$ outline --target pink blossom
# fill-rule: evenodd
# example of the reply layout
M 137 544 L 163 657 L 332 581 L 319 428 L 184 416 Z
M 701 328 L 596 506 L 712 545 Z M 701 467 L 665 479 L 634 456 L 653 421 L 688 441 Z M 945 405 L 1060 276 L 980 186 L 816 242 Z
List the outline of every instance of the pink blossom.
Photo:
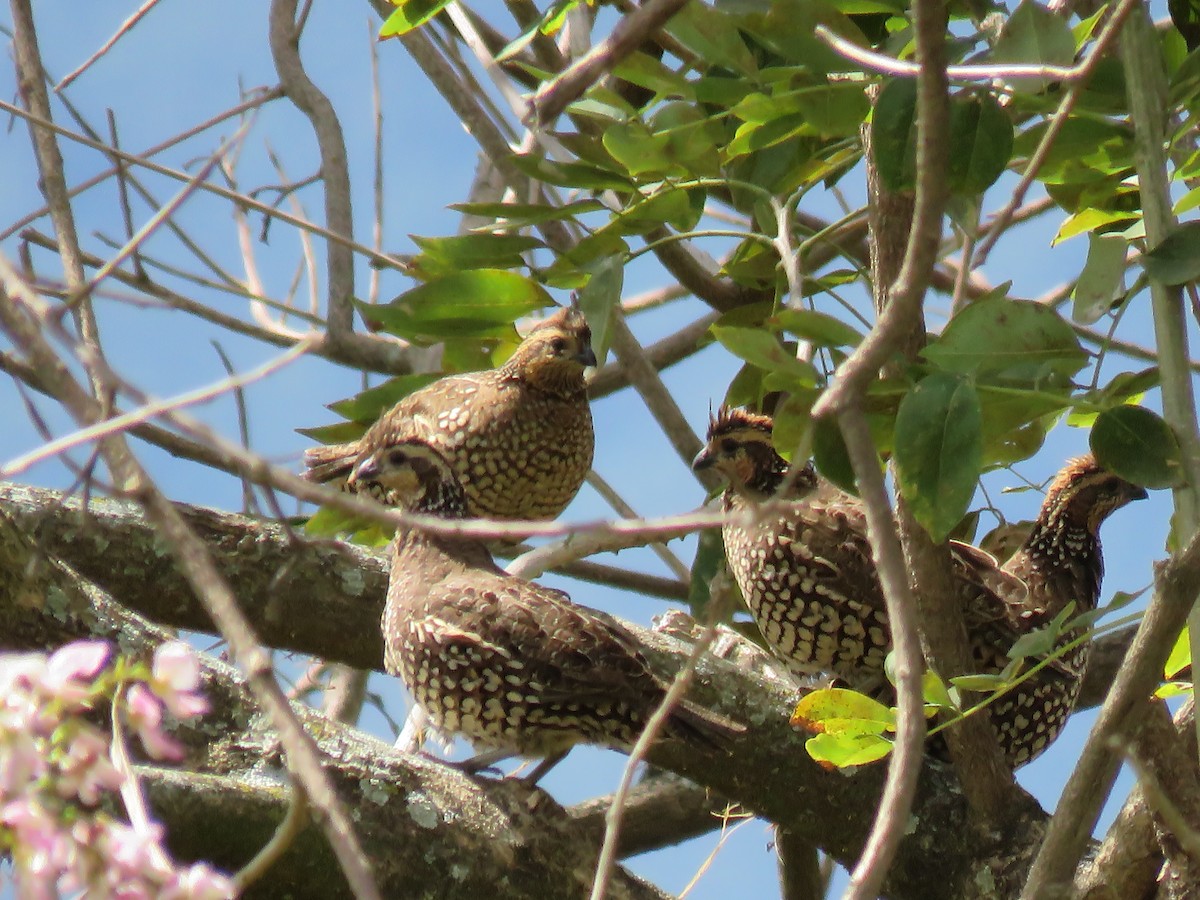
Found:
M 162 703 L 141 683 L 132 685 L 127 695 L 127 715 L 129 723 L 137 733 L 147 752 L 155 759 L 181 759 L 184 754 L 184 748 L 162 730 Z
M 46 656 L 40 654 L 2 654 L 0 658 L 0 693 L 7 697 L 16 691 L 25 693 L 34 685 L 41 681 L 47 666 Z
M 44 889 L 55 884 L 60 874 L 70 867 L 74 853 L 73 845 L 54 817 L 33 799 L 23 798 L 6 804 L 0 812 L 0 821 L 14 832 L 14 871 L 21 896 L 41 896 Z M 53 889 L 48 896 L 55 896 Z
M 60 796 L 67 800 L 76 795 L 85 805 L 93 806 L 98 803 L 102 792 L 118 790 L 123 781 L 122 775 L 109 760 L 109 743 L 106 737 L 87 724 L 82 724 L 69 741 L 66 752 L 59 762 L 60 772 L 56 782 L 56 788 Z
M 91 682 L 103 667 L 111 653 L 109 643 L 101 641 L 77 641 L 59 648 L 49 659 L 42 680 L 42 686 L 54 696 L 69 706 L 78 705 L 91 695 Z
M 0 733 L 0 801 L 16 797 L 29 789 L 30 785 L 42 776 L 47 770 L 46 759 L 32 733 L 28 731 L 4 728 Z
M 138 878 L 148 878 L 160 883 L 171 877 L 172 871 L 170 862 L 160 843 L 163 835 L 162 826 L 151 822 L 148 827 L 140 830 L 118 822 L 113 822 L 109 826 L 103 840 L 106 853 L 114 866 L 110 871 L 110 882 L 114 887 Z
M 208 703 L 196 692 L 201 685 L 201 673 L 199 661 L 191 647 L 182 641 L 169 641 L 159 646 L 155 651 L 152 669 L 154 680 L 154 690 L 164 702 L 167 708 L 176 718 L 186 719 L 207 711 Z

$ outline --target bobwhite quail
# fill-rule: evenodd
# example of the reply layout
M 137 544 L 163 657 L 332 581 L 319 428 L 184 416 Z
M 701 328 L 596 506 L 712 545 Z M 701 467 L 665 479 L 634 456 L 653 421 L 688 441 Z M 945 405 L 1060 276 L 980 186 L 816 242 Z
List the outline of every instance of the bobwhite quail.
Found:
M 482 542 L 400 529 L 394 541 L 383 626 L 386 670 L 399 676 L 436 727 L 445 734 L 465 737 L 480 750 L 555 759 L 580 742 L 627 749 L 636 741 L 648 718 L 663 699 L 665 686 L 651 671 L 631 635 L 619 623 L 573 603 L 565 593 L 512 576 L 497 567 Z M 357 464 L 349 479 L 376 481 L 406 510 L 449 518 L 464 517 L 469 504 L 446 459 L 430 444 L 411 437 L 377 448 Z M 663 736 L 691 740 L 718 749 L 744 728 L 686 700 L 672 711 Z
M 728 565 L 768 646 L 797 674 L 829 673 L 866 692 L 886 691 L 882 665 L 891 645 L 886 610 L 867 539 L 865 515 L 858 500 L 818 478 L 810 463 L 799 468 L 790 487 L 780 493 L 789 466 L 772 447 L 772 419 L 741 410 L 722 409 L 711 421 L 706 445 L 693 463 L 697 468 L 714 467 L 730 482 L 722 502 L 730 517 L 723 529 Z M 1048 622 L 1073 600 L 1079 613 L 1096 607 L 1102 569 L 1098 528 L 1108 514 L 1146 492 L 1099 467 L 1090 456 L 1069 463 L 1051 486 L 1032 534 L 1004 568 L 978 548 L 951 542 L 951 555 L 957 593 L 978 671 L 996 675 L 1009 664 L 1008 651 L 1018 637 Z M 1058 735 L 1075 701 L 1088 649 L 1085 643 L 994 700 L 989 709 L 1008 762 L 1015 767 L 1031 760 Z M 785 508 L 754 517 L 753 507 L 768 500 L 786 501 Z
M 349 486 L 347 476 L 380 449 L 409 437 L 424 439 L 444 455 L 464 489 L 470 516 L 500 519 L 548 519 L 556 517 L 574 497 L 591 467 L 594 441 L 592 420 L 583 376 L 585 367 L 596 365 L 590 330 L 581 312 L 574 308 L 563 308 L 535 327 L 505 364 L 498 369 L 448 376 L 404 398 L 382 417 L 356 442 L 310 448 L 305 454 L 306 478 L 317 482 L 333 482 L 354 490 L 369 492 L 387 505 L 396 505 L 396 499 L 376 481 L 361 475 Z

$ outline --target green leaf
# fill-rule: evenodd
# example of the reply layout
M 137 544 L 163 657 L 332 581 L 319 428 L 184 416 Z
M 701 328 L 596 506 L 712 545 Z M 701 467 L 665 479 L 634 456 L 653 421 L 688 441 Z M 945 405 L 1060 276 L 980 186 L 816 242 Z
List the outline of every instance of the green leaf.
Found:
M 1039 303 L 996 298 L 971 303 L 950 321 L 940 336 L 922 351 L 923 356 L 943 370 L 967 374 L 974 373 L 980 378 L 1001 376 L 1035 383 L 1052 372 L 1069 378 L 1082 368 L 1087 358 L 1072 328 L 1054 311 Z
M 1089 445 L 1098 462 L 1123 478 L 1148 488 L 1167 488 L 1181 483 L 1183 476 L 1181 449 L 1171 427 L 1157 414 L 1141 406 L 1123 405 L 1105 411 L 1098 416 L 1089 436 Z
M 792 377 L 801 383 L 811 386 L 816 385 L 816 371 L 812 364 L 799 359 L 787 351 L 771 333 L 761 329 L 713 326 L 711 330 L 715 338 L 734 355 L 769 372 L 778 372 Z
M 884 758 L 891 752 L 893 745 L 889 740 L 877 735 L 860 735 L 856 736 L 823 734 L 819 734 L 806 741 L 805 747 L 812 759 L 818 763 L 837 768 L 845 768 L 868 764 Z
M 812 128 L 823 138 L 857 137 L 859 129 L 871 108 L 862 84 L 850 82 L 830 84 L 822 84 L 797 92 L 795 99 L 801 113 Z
M 307 520 L 304 527 L 306 533 L 320 537 L 349 536 L 354 542 L 368 546 L 382 547 L 391 540 L 391 531 L 387 528 L 363 518 L 328 507 L 323 507 Z
M 1058 132 L 1039 173 L 1039 179 L 1050 184 L 1066 184 L 1082 181 L 1094 181 L 1104 176 L 1118 176 L 1133 166 L 1133 145 L 1131 128 L 1114 122 L 1087 117 L 1070 117 Z M 1032 154 L 1044 135 L 1048 123 L 1043 121 L 1023 131 L 1016 139 L 1014 149 L 1018 155 L 1028 156 Z
M 400 0 L 396 5 L 396 9 L 390 14 L 381 27 L 378 36 L 380 40 L 395 36 L 401 36 L 421 26 L 448 5 L 451 0 Z
M 1184 224 L 1173 231 L 1154 248 L 1141 257 L 1143 266 L 1150 277 L 1167 285 L 1177 285 L 1200 280 L 1200 221 L 1193 221 Z
M 1005 170 L 1011 158 L 1014 140 L 1014 128 L 1011 120 L 990 93 L 977 93 L 967 97 L 957 97 L 951 102 L 950 119 L 950 154 L 948 179 L 952 189 L 967 194 L 980 194 L 993 184 Z
M 655 133 L 666 138 L 664 153 L 669 161 L 698 176 L 717 177 L 720 173 L 721 146 L 725 143 L 724 133 L 719 123 L 707 116 L 695 104 L 679 101 L 673 101 L 662 105 L 653 115 L 650 126 Z
M 859 692 L 842 688 L 826 688 L 812 691 L 804 696 L 796 705 L 791 716 L 791 725 L 818 733 L 846 735 L 879 734 L 896 729 L 896 711 Z
M 322 444 L 344 443 L 356 440 L 363 434 L 368 426 L 368 423 L 347 421 L 327 425 L 308 428 L 296 428 L 297 432 Z
M 999 675 L 989 674 L 972 674 L 954 677 L 950 679 L 952 685 L 962 691 L 968 691 L 980 693 L 992 693 L 1006 686 L 1008 680 Z
M 935 373 L 926 377 L 902 399 L 896 418 L 893 457 L 900 489 L 916 517 L 936 543 L 944 541 L 966 512 L 982 467 L 982 414 L 977 393 L 968 379 L 947 373 Z
M 1086 631 L 1091 629 L 1101 619 L 1130 604 L 1145 592 L 1148 588 L 1144 588 L 1136 592 L 1115 592 L 1113 597 L 1107 605 L 1096 609 L 1086 610 L 1065 624 L 1064 631 L 1071 631 L 1075 630 Z
M 758 70 L 754 57 L 744 42 L 732 16 L 703 3 L 688 3 L 669 20 L 665 27 L 666 31 L 695 53 L 698 59 L 704 60 L 707 65 L 728 68 L 741 75 L 752 75 Z
M 789 461 L 793 460 L 798 449 L 810 454 L 811 448 L 813 421 L 811 417 L 811 406 L 816 394 L 815 390 L 802 393 L 790 393 L 775 410 L 773 417 L 772 441 L 780 455 Z
M 1044 657 L 1053 652 L 1060 636 L 1057 628 L 1045 627 L 1027 633 L 1019 637 L 1008 651 L 1008 656 L 1013 660 L 1031 657 Z
M 1174 681 L 1161 684 L 1155 691 L 1153 696 L 1159 699 L 1166 700 L 1179 696 L 1190 695 L 1193 693 L 1193 686 L 1191 682 L 1182 682 Z
M 820 474 L 842 489 L 857 496 L 858 490 L 855 475 L 841 431 L 834 419 L 826 417 L 815 420 L 813 439 L 814 462 Z
M 1020 63 L 1033 65 L 1066 67 L 1074 64 L 1075 42 L 1069 26 L 1064 18 L 1049 12 L 1044 6 L 1031 0 L 1023 0 L 1005 24 L 991 55 L 993 62 Z M 1048 78 L 1023 78 L 1012 81 L 1017 91 L 1036 92 L 1044 90 L 1057 79 Z
M 613 72 L 618 78 L 651 91 L 660 96 L 689 96 L 692 92 L 691 87 L 686 79 L 658 59 L 644 52 L 638 51 L 628 56 L 617 65 Z
M 603 204 L 596 200 L 581 200 L 559 205 L 512 203 L 465 203 L 453 204 L 449 207 L 466 215 L 489 219 L 504 220 L 503 224 L 507 227 L 515 228 L 575 217 L 606 208 Z
M 434 342 L 451 337 L 508 336 L 514 321 L 522 315 L 553 305 L 553 300 L 543 287 L 516 272 L 493 269 L 473 269 L 444 276 L 411 289 L 387 304 L 375 305 L 355 301 L 365 320 L 401 337 L 418 342 Z
M 860 332 L 837 318 L 815 310 L 799 309 L 785 309 L 768 319 L 766 324 L 785 330 L 799 338 L 820 346 L 831 347 L 856 346 L 863 337 Z
M 1089 249 L 1086 263 L 1077 281 L 1073 294 L 1072 318 L 1081 324 L 1092 324 L 1108 312 L 1116 298 L 1123 292 L 1123 278 L 1128 241 L 1119 236 L 1089 234 Z
M 895 192 L 914 188 L 916 175 L 916 114 L 917 92 L 915 79 L 897 78 L 886 83 L 878 96 L 872 118 L 871 131 L 874 153 L 880 178 L 887 187 Z
M 635 177 L 650 173 L 659 173 L 667 171 L 672 166 L 667 150 L 669 139 L 666 135 L 652 133 L 646 125 L 639 121 L 634 121 L 615 123 L 606 129 L 602 138 L 603 146 L 626 170 L 630 175 Z
M 724 565 L 726 558 L 722 533 L 719 527 L 700 531 L 696 555 L 692 565 L 688 601 L 690 614 L 698 621 L 707 621 L 707 611 L 711 598 L 711 581 Z
M 1077 405 L 1068 416 L 1067 423 L 1073 427 L 1091 427 L 1102 410 L 1125 404 L 1139 404 L 1144 394 L 1161 384 L 1161 372 L 1156 365 L 1135 373 L 1125 372 L 1118 373 L 1110 379 L 1109 383 L 1101 388 L 1078 395 L 1074 398 Z M 1089 407 L 1100 407 L 1094 410 Z
M 591 273 L 591 277 L 578 294 L 578 302 L 591 330 L 592 338 L 592 347 L 599 365 L 603 365 L 611 342 L 611 328 L 623 287 L 624 255 L 616 255 L 601 259 L 585 268 Z
M 954 701 L 941 677 L 930 668 L 923 673 L 922 684 L 923 698 L 926 704 L 945 710 L 959 711 L 959 706 Z
M 515 154 L 509 159 L 521 172 L 545 183 L 561 187 L 601 190 L 613 190 L 624 193 L 630 191 L 634 185 L 629 179 L 618 173 L 590 163 L 557 162 L 529 154 Z
M 1112 210 L 1098 209 L 1089 207 L 1067 217 L 1060 226 L 1051 243 L 1052 247 L 1074 236 L 1116 223 L 1123 223 L 1137 220 L 1137 214 L 1126 210 Z
M 541 240 L 530 236 L 511 234 L 480 233 L 443 237 L 409 236 L 423 252 L 412 260 L 413 273 L 416 277 L 427 280 L 435 277 L 452 274 L 465 269 L 494 268 L 517 268 L 526 265 L 522 254 L 546 246 Z
M 1164 666 L 1164 677 L 1168 679 L 1174 678 L 1187 667 L 1191 665 L 1191 654 L 1189 638 L 1190 633 L 1189 628 L 1185 625 L 1173 647 Z

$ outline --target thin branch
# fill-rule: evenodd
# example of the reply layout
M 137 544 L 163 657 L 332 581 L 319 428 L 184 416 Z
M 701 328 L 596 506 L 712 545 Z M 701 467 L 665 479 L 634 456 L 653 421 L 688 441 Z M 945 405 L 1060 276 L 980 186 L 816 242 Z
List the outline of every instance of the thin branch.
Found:
M 303 356 L 318 339 L 312 338 L 297 344 L 279 357 L 245 373 L 232 375 L 213 384 L 172 398 L 152 402 L 129 412 L 117 415 L 43 444 L 35 450 L 14 459 L 0 466 L 0 479 L 20 474 L 32 466 L 74 448 L 130 429 L 170 411 L 184 408 L 209 401 L 262 379 Z
M 681 459 L 691 472 L 691 462 L 703 446 L 687 421 L 674 398 L 664 385 L 658 373 L 647 359 L 645 352 L 625 322 L 623 313 L 618 309 L 613 312 L 611 324 L 612 347 L 635 389 Z M 718 476 L 711 472 L 695 474 L 708 490 L 716 489 Z
M 327 96 L 318 89 L 305 72 L 299 52 L 299 41 L 303 25 L 296 22 L 297 0 L 272 0 L 269 22 L 270 47 L 280 82 L 288 96 L 311 121 L 319 149 L 325 200 L 325 223 L 330 232 L 352 241 L 353 223 L 348 162 L 343 133 L 335 111 Z M 346 244 L 339 242 L 327 243 L 326 275 L 328 279 L 327 308 L 329 338 L 335 344 L 353 332 L 354 262 L 352 253 Z
M 627 518 L 637 517 L 637 513 L 604 478 L 593 470 L 586 477 L 587 482 L 609 505 L 617 514 Z M 668 547 L 665 543 L 653 543 L 649 547 L 682 584 L 690 582 L 690 570 Z
M 710 619 L 682 667 L 678 671 L 659 705 L 650 716 L 631 751 L 606 817 L 606 827 L 589 900 L 604 900 L 616 864 L 622 821 L 627 797 L 631 787 L 634 772 L 658 737 L 675 707 L 683 700 L 694 677 L 697 664 L 716 638 L 721 618 L 729 613 L 733 598 L 732 591 L 728 588 L 723 592 L 714 590 L 708 609 Z
M 138 154 L 141 159 L 148 159 L 221 123 L 283 96 L 282 88 L 272 87 L 252 91 L 251 99 L 246 100 Z M 119 176 L 126 168 L 120 148 L 114 145 L 112 149 L 117 150 L 116 164 L 85 180 L 69 190 L 68 196 L 73 198 L 115 176 Z M 17 220 L 0 232 L 0 242 L 4 241 L 46 214 L 50 208 L 42 207 Z M 151 201 L 152 206 L 159 206 L 156 202 Z
M 161 0 L 147 0 L 120 25 L 115 33 L 104 44 L 79 66 L 62 79 L 54 87 L 55 93 L 61 92 L 101 58 L 151 10 Z
M 84 288 L 84 276 L 77 230 L 66 182 L 63 159 L 54 133 L 44 68 L 41 57 L 30 0 L 12 0 L 11 5 L 14 26 L 13 39 L 20 92 L 29 112 L 19 111 L 28 122 L 39 171 L 41 189 L 46 197 L 68 288 L 72 296 L 79 296 Z M 101 353 L 98 328 L 90 302 L 86 299 L 70 308 L 81 338 L 97 353 Z M 92 391 L 106 409 L 111 400 L 94 380 L 91 385 Z
M 619 20 L 607 37 L 556 77 L 544 83 L 534 96 L 531 111 L 539 125 L 544 126 L 554 121 L 570 103 L 577 99 L 592 85 L 637 49 L 687 4 L 688 0 L 647 0 L 631 13 Z
M 1010 222 L 1015 211 L 1022 205 L 1026 194 L 1048 156 L 1058 134 L 1068 121 L 1070 114 L 1096 68 L 1103 59 L 1108 47 L 1115 39 L 1127 15 L 1140 5 L 1140 0 L 1120 0 L 1085 60 L 1078 66 L 1079 72 L 1075 75 L 1040 140 L 1008 202 L 992 219 L 987 231 L 976 248 L 971 266 L 972 270 L 982 267 L 992 249 Z
M 363 898 L 379 898 L 368 863 L 357 841 L 349 818 L 324 771 L 315 743 L 295 718 L 286 697 L 274 679 L 269 657 L 259 644 L 234 595 L 218 571 L 205 547 L 128 451 L 120 436 L 111 436 L 100 445 L 108 465 L 125 492 L 139 502 L 220 629 L 264 711 L 278 732 L 289 770 L 300 781 L 323 823 L 327 836 L 353 889 Z M 54 319 L 40 299 L 27 290 L 5 261 L 0 260 L 0 280 L 5 290 L 0 295 L 0 325 L 53 386 L 67 409 L 82 426 L 96 423 L 103 415 L 103 408 L 80 387 L 41 332 Z M 93 377 L 102 382 L 104 374 L 95 355 L 84 359 Z
M 915 604 L 909 583 L 903 552 L 893 521 L 875 449 L 865 415 L 856 406 L 841 413 L 838 418 L 867 516 L 868 536 L 888 613 L 895 661 L 894 674 L 898 711 L 896 742 L 889 761 L 887 779 L 871 833 L 854 870 L 845 896 L 850 900 L 873 900 L 878 896 L 889 867 L 907 827 L 922 760 L 925 730 L 922 696 L 923 665 Z
M 269 842 L 233 877 L 239 892 L 244 892 L 248 887 L 261 879 L 279 860 L 307 826 L 308 803 L 301 785 L 293 781 L 286 813 Z
M 991 81 L 997 79 L 1049 79 L 1070 83 L 1086 76 L 1088 72 L 1084 63 L 1069 67 L 1047 65 L 998 63 L 989 65 L 948 65 L 945 70 L 948 78 L 954 80 L 979 81 Z M 920 71 L 918 63 L 904 61 L 872 51 L 839 36 L 824 25 L 817 25 L 814 32 L 815 36 L 846 58 L 861 65 L 865 68 L 896 77 L 917 77 Z

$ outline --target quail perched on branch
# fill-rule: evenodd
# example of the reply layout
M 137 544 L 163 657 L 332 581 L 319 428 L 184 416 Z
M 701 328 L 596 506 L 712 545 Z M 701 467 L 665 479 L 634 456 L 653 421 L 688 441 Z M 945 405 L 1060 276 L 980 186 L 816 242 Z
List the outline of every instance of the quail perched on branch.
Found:
M 723 529 L 728 565 L 768 646 L 797 674 L 830 673 L 862 691 L 877 692 L 884 684 L 883 663 L 891 644 L 885 605 L 871 555 L 861 502 L 818 477 L 810 463 L 798 468 L 789 487 L 785 481 L 789 466 L 773 448 L 771 418 L 725 407 L 711 421 L 706 445 L 693 463 L 697 468 L 714 467 L 730 482 L 722 503 L 730 518 Z M 998 674 L 1010 663 L 1008 652 L 1017 638 L 1049 622 L 1072 602 L 1079 613 L 1096 607 L 1102 570 L 1098 529 L 1109 513 L 1146 493 L 1102 468 L 1089 456 L 1068 463 L 1051 486 L 1032 534 L 1004 567 L 979 548 L 950 542 L 955 587 L 978 672 Z M 1088 649 L 1085 642 L 996 699 L 990 706 L 992 722 L 1010 765 L 1022 765 L 1046 748 L 1065 724 L 1080 686 Z M 785 501 L 783 509 L 753 516 L 754 507 L 769 500 Z
M 379 482 L 361 475 L 350 485 L 347 476 L 381 448 L 410 437 L 426 440 L 446 457 L 465 491 L 470 516 L 503 519 L 554 519 L 573 499 L 592 465 L 594 438 L 583 373 L 586 366 L 596 365 L 589 328 L 580 310 L 565 307 L 535 327 L 503 366 L 492 370 L 448 376 L 402 399 L 355 442 L 310 448 L 305 454 L 307 480 L 339 483 L 349 489 L 368 492 L 390 506 L 398 502 Z
M 472 539 L 438 536 L 415 529 L 400 529 L 393 544 L 390 579 L 383 622 L 386 669 L 401 678 L 437 728 L 447 734 L 465 737 L 479 749 L 555 760 L 579 742 L 627 749 L 636 741 L 647 720 L 664 698 L 665 685 L 651 672 L 632 635 L 612 619 L 574 604 L 566 594 L 510 575 L 496 566 L 483 543 Z M 380 485 L 407 511 L 454 519 L 466 515 L 468 501 L 447 461 L 429 444 L 412 437 L 378 447 L 360 461 L 349 477 L 353 483 L 366 478 Z M 744 728 L 687 700 L 673 708 L 663 735 L 719 748 Z

